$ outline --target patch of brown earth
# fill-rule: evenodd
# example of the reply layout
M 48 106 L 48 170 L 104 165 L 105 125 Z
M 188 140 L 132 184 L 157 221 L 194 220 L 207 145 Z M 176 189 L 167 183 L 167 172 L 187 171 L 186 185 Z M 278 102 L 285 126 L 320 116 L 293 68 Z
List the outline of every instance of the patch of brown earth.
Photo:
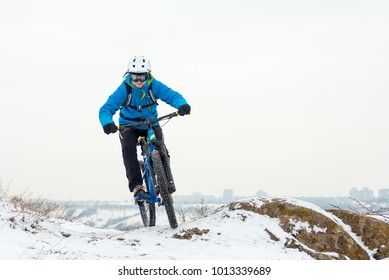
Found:
M 298 249 L 307 253 L 316 259 L 343 259 L 366 260 L 370 258 L 366 251 L 339 225 L 336 222 L 324 215 L 307 208 L 291 204 L 279 199 L 275 199 L 265 202 L 262 206 L 258 207 L 248 201 L 246 202 L 234 202 L 228 205 L 230 211 L 240 210 L 240 209 L 276 218 L 280 220 L 280 226 L 288 233 L 292 235 L 295 239 L 291 239 L 284 243 L 285 247 Z M 295 224 L 299 222 L 310 225 L 307 227 L 297 227 Z M 338 254 L 338 256 L 328 255 L 327 252 L 333 252 Z M 306 249 L 307 247 L 313 250 Z
M 389 225 L 382 221 L 375 218 L 358 213 L 349 211 L 339 210 L 332 210 L 328 212 L 330 212 L 337 216 L 345 223 L 349 225 L 354 233 L 360 236 L 364 244 L 371 250 L 375 250 L 377 252 L 372 256 L 376 259 L 380 259 L 389 258 Z

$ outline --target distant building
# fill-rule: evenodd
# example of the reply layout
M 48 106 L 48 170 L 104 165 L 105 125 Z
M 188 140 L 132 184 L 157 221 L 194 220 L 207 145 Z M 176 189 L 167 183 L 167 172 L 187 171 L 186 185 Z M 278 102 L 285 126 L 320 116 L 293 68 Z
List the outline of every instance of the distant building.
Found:
M 389 201 L 389 189 L 379 189 L 378 192 L 378 198 L 381 200 L 385 201 Z
M 234 197 L 233 193 L 233 189 L 224 189 L 223 194 L 223 201 L 228 202 L 229 202 L 233 201 Z
M 364 189 L 358 190 L 354 186 L 350 191 L 350 197 L 360 201 L 370 201 L 374 200 L 374 195 L 373 190 L 372 190 L 367 187 L 362 188 Z

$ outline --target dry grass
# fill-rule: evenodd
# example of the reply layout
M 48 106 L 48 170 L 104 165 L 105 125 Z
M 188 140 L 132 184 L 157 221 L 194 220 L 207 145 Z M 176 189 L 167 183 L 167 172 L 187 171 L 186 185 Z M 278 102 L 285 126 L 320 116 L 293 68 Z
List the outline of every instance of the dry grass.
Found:
M 199 203 L 195 209 L 195 211 L 191 218 L 194 220 L 202 218 L 207 216 L 211 211 L 210 207 L 206 203 L 204 199 L 205 198 L 201 198 L 200 205 Z
M 194 213 L 191 213 L 187 210 L 183 209 L 183 207 L 177 207 L 176 210 L 176 214 L 177 214 L 180 221 L 184 223 L 188 221 L 192 221 L 205 217 L 210 214 L 212 209 L 206 203 L 203 197 L 201 200 L 199 204 L 198 203 L 196 207 L 193 212 Z
M 23 211 L 30 211 L 35 212 L 45 217 L 52 218 L 56 218 L 63 219 L 66 211 L 66 207 L 61 207 L 56 203 L 48 200 L 41 197 L 34 197 L 33 193 L 26 191 L 20 194 L 10 194 L 9 190 L 9 186 L 5 187 L 0 183 L 0 200 L 6 201 L 10 203 L 17 209 Z

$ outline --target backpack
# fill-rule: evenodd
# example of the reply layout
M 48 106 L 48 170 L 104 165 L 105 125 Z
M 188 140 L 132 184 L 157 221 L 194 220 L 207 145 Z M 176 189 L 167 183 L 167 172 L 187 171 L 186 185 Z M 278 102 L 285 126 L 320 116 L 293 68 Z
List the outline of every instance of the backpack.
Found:
M 139 111 L 141 111 L 143 108 L 150 107 L 155 104 L 159 105 L 158 104 L 157 100 L 153 92 L 152 87 L 152 77 L 150 73 L 150 77 L 147 82 L 149 83 L 149 87 L 148 92 L 149 96 L 152 101 L 152 103 L 144 106 L 133 106 L 131 105 L 132 91 L 132 85 L 127 83 L 126 78 L 127 75 L 129 75 L 129 72 L 127 72 L 123 75 L 123 79 L 127 92 L 127 96 L 126 100 L 122 106 L 126 107 L 130 107 L 132 109 Z

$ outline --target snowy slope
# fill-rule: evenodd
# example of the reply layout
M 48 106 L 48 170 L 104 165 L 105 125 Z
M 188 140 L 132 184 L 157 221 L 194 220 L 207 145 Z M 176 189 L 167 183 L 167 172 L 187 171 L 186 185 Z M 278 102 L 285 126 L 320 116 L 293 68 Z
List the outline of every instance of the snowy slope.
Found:
M 231 211 L 226 205 L 207 217 L 181 224 L 178 228 L 173 230 L 165 223 L 152 228 L 143 228 L 131 230 L 126 232 L 108 229 L 98 229 L 62 220 L 41 218 L 37 213 L 19 211 L 6 201 L 2 201 L 0 213 L 0 259 L 72 259 L 87 260 L 104 259 L 173 260 L 233 259 L 292 260 L 302 260 L 313 259 L 310 255 L 297 249 L 284 247 L 285 241 L 294 237 L 280 227 L 278 219 L 241 209 Z M 337 218 L 318 207 L 309 203 L 289 199 L 289 203 L 300 205 L 321 213 L 341 224 L 358 243 L 364 246 L 357 236 Z M 258 208 L 265 201 L 256 198 L 245 200 Z M 278 240 L 271 239 L 270 232 L 277 236 Z M 298 228 L 309 226 L 301 223 Z M 324 229 L 314 229 L 319 231 Z

